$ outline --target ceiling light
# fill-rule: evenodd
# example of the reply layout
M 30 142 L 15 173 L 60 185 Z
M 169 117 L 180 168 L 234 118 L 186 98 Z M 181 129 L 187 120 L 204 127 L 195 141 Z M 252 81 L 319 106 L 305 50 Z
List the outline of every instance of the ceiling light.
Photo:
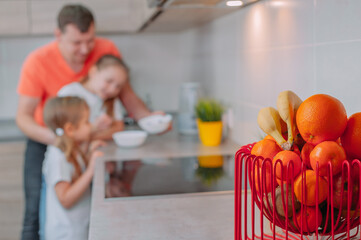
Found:
M 227 1 L 226 5 L 229 6 L 242 6 L 243 4 L 243 2 L 241 1 Z
M 284 1 L 274 1 L 270 2 L 271 5 L 275 7 L 279 7 L 286 6 L 286 2 Z

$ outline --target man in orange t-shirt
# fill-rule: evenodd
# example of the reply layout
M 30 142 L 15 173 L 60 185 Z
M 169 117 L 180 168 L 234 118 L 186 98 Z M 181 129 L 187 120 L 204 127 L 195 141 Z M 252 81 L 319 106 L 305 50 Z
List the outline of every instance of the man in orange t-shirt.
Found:
M 44 105 L 47 99 L 56 95 L 59 89 L 65 85 L 78 80 L 82 77 L 86 75 L 90 67 L 104 54 L 112 54 L 120 57 L 120 54 L 116 47 L 111 41 L 104 39 L 95 37 L 95 28 L 93 15 L 88 9 L 80 5 L 68 5 L 63 7 L 58 16 L 58 27 L 55 32 L 56 40 L 32 52 L 27 58 L 23 66 L 18 87 L 19 98 L 18 109 L 16 119 L 17 124 L 28 138 L 25 155 L 24 174 L 25 206 L 25 213 L 22 234 L 22 239 L 30 239 L 34 240 L 39 239 L 39 208 L 42 168 L 42 164 L 47 145 L 53 143 L 55 139 L 55 135 L 44 124 L 42 114 Z M 123 87 L 119 97 L 128 113 L 136 119 L 142 118 L 151 114 L 142 101 L 136 95 L 129 84 Z

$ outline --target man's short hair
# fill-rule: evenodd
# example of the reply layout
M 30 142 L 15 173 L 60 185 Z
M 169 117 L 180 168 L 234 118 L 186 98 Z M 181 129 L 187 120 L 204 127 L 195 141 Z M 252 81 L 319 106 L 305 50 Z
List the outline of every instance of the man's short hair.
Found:
M 75 24 L 80 31 L 80 32 L 84 33 L 88 31 L 91 24 L 94 23 L 94 17 L 90 10 L 83 6 L 79 4 L 72 4 L 70 5 L 65 5 L 60 11 L 58 15 L 57 22 L 58 20 L 58 26 L 61 31 L 64 32 L 65 30 L 66 25 L 71 24 Z

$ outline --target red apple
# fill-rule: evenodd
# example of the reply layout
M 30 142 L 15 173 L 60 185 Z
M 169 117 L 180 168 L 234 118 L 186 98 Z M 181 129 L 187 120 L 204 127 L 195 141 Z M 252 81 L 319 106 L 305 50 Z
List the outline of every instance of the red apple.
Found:
M 300 232 L 301 230 L 301 223 L 302 225 L 302 229 L 304 233 L 312 233 L 316 231 L 321 224 L 322 220 L 322 214 L 320 210 L 321 209 L 316 210 L 316 207 L 314 207 L 304 206 L 303 211 L 302 210 L 297 213 L 295 217 L 294 222 L 297 222 Z M 318 216 L 318 221 L 316 224 L 316 213 Z

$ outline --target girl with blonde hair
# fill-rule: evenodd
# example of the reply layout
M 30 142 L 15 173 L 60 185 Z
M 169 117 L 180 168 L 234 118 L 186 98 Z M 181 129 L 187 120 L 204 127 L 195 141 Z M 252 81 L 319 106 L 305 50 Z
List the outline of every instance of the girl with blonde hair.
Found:
M 86 102 L 82 99 L 78 97 L 56 97 L 48 100 L 45 105 L 44 110 L 44 122 L 56 135 L 56 140 L 54 145 L 49 145 L 45 155 L 45 159 L 43 165 L 43 174 L 45 178 L 46 192 L 46 207 L 45 240 L 68 239 L 76 240 L 88 239 L 88 233 L 90 213 L 90 186 L 94 173 L 95 159 L 103 154 L 92 147 L 88 150 L 91 128 L 89 121 L 89 108 Z

